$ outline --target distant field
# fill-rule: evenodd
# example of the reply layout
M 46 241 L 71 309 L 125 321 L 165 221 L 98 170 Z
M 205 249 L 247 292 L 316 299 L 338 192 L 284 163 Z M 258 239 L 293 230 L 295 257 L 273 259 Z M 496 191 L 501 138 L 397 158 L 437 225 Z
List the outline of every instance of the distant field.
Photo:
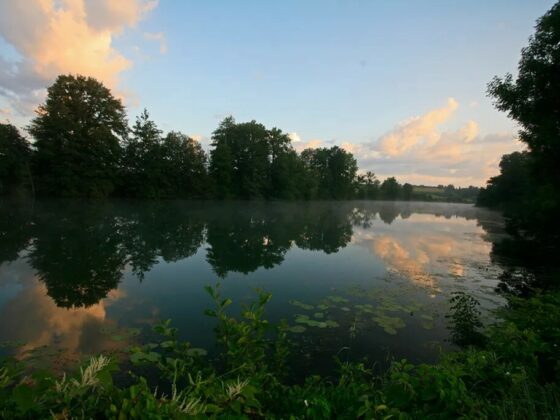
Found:
M 413 192 L 424 193 L 439 194 L 443 194 L 445 189 L 441 188 L 428 186 L 414 186 L 413 188 Z
M 413 186 L 413 194 L 416 194 L 424 199 L 436 201 L 445 201 L 473 203 L 476 199 L 477 190 L 473 191 L 467 188 L 449 189 L 433 186 Z

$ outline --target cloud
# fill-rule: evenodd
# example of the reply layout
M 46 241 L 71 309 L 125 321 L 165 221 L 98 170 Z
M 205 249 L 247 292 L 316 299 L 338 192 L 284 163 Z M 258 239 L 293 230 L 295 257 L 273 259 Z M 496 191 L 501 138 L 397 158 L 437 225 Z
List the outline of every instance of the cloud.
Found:
M 293 143 L 298 143 L 302 141 L 301 138 L 297 132 L 290 132 L 292 133 L 288 133 L 288 136 Z
M 7 108 L 0 108 L 0 119 L 3 119 L 7 121 L 12 115 L 12 113 L 11 109 Z
M 403 123 L 379 140 L 379 147 L 380 151 L 389 156 L 397 156 L 402 154 L 419 145 L 426 144 L 432 144 L 438 141 L 438 133 L 434 130 L 438 125 L 448 120 L 458 107 L 457 101 L 450 97 L 445 107 L 433 110 L 420 117 L 415 117 Z
M 44 96 L 44 89 L 61 73 L 81 74 L 97 78 L 114 90 L 118 87 L 121 73 L 131 67 L 133 63 L 113 47 L 113 39 L 128 27 L 133 27 L 151 10 L 157 6 L 157 1 L 133 0 L 28 0 L 0 2 L 0 34 L 19 54 L 21 58 L 15 62 L 0 58 L 0 94 L 6 98 L 15 111 L 21 114 L 28 114 Z
M 11 341 L 17 341 L 26 343 L 17 349 L 17 356 L 22 358 L 27 356 L 29 351 L 45 346 L 55 346 L 59 351 L 57 357 L 69 360 L 77 360 L 85 354 L 91 352 L 114 351 L 127 345 L 126 341 L 119 342 L 111 340 L 107 335 L 102 333 L 103 329 L 117 329 L 115 322 L 107 317 L 107 311 L 110 306 L 125 296 L 121 290 L 112 290 L 107 297 L 101 300 L 96 304 L 86 308 L 61 308 L 48 296 L 46 286 L 34 277 L 23 279 L 24 287 L 15 299 L 9 300 L 1 309 L 0 313 L 4 319 L 18 319 L 19 323 L 5 323 L 0 326 L 0 333 Z M 32 307 L 33 311 L 26 310 Z
M 423 115 L 411 118 L 398 125 L 392 130 L 375 141 L 366 143 L 342 143 L 341 147 L 353 153 L 358 160 L 359 167 L 363 170 L 371 170 L 381 177 L 395 176 L 401 182 L 409 182 L 415 184 L 438 185 L 453 184 L 457 186 L 484 185 L 488 178 L 498 173 L 498 164 L 502 155 L 523 149 L 514 132 L 506 132 L 481 135 L 478 124 L 474 121 L 468 121 L 456 130 L 443 131 L 440 127 L 451 120 L 459 105 L 455 99 L 449 98 L 445 106 L 429 111 Z
M 298 152 L 302 151 L 309 148 L 313 149 L 325 146 L 324 142 L 319 139 L 314 139 L 307 141 L 303 141 L 297 132 L 288 133 L 288 136 L 292 142 L 294 149 Z
M 162 32 L 153 33 L 149 32 L 145 32 L 144 35 L 145 39 L 159 42 L 159 51 L 161 54 L 165 54 L 168 50 L 166 38 L 164 33 Z

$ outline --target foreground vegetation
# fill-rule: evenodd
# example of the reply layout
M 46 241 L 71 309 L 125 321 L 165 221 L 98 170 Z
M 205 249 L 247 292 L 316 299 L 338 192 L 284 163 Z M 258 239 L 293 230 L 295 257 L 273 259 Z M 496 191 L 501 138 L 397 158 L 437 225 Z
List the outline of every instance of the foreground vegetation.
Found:
M 217 319 L 216 338 L 221 350 L 217 358 L 209 359 L 205 352 L 177 339 L 177 331 L 167 321 L 154 328 L 161 338 L 158 342 L 131 349 L 130 361 L 134 366 L 123 381 L 122 375 L 127 365 L 121 365 L 120 386 L 112 380 L 119 368 L 116 361 L 102 355 L 91 358 L 80 370 L 70 375 L 55 375 L 43 372 L 28 372 L 22 364 L 15 361 L 5 361 L 0 369 L 0 415 L 4 418 L 204 418 L 208 417 L 281 418 L 534 418 L 556 418 L 560 410 L 560 388 L 557 383 L 560 376 L 560 294 L 552 293 L 523 300 L 512 298 L 508 307 L 501 312 L 502 321 L 484 331 L 480 330 L 476 300 L 461 294 L 454 296 L 450 320 L 454 340 L 463 346 L 462 350 L 445 354 L 437 365 L 413 365 L 404 360 L 394 361 L 389 371 L 380 376 L 374 374 L 370 362 L 348 362 L 337 359 L 338 372 L 329 377 L 311 375 L 295 383 L 290 368 L 290 355 L 293 347 L 285 325 L 271 326 L 264 317 L 265 307 L 272 295 L 260 291 L 255 302 L 245 307 L 237 318 L 228 314 L 227 309 L 232 301 L 220 295 L 219 288 L 207 287 L 217 306 L 206 314 Z

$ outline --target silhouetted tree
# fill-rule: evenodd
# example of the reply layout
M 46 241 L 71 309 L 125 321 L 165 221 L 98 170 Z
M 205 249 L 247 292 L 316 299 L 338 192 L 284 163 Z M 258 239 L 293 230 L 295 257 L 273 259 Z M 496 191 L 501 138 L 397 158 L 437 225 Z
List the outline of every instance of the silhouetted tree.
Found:
M 372 171 L 368 171 L 364 174 L 358 175 L 357 180 L 357 197 L 359 198 L 372 200 L 378 198 L 379 194 L 379 188 L 380 182 Z
M 560 212 L 560 171 L 557 166 L 560 159 L 560 102 L 557 95 L 560 90 L 560 3 L 556 3 L 547 13 L 538 20 L 535 33 L 529 40 L 529 45 L 522 50 L 516 78 L 509 74 L 502 78 L 495 77 L 488 87 L 488 94 L 495 99 L 495 104 L 498 109 L 505 112 L 520 125 L 519 139 L 528 146 L 529 164 L 533 186 L 531 193 L 530 209 L 519 206 L 509 209 L 509 215 L 513 225 L 543 239 L 557 237 L 560 233 L 560 226 L 555 220 Z M 499 184 L 500 180 L 494 180 L 491 184 Z
M 401 186 L 394 177 L 390 177 L 385 179 L 381 185 L 380 189 L 382 198 L 388 200 L 396 200 L 399 196 L 401 192 Z
M 16 127 L 10 124 L 4 124 L 0 123 L 0 195 L 4 195 L 8 194 L 15 195 L 21 195 L 27 189 L 32 191 L 33 182 L 30 169 L 31 149 L 29 142 L 24 138 L 20 134 Z
M 206 154 L 199 143 L 186 135 L 179 132 L 172 131 L 166 135 L 161 146 L 161 153 L 163 160 L 162 167 L 163 175 L 165 176 L 168 189 L 164 194 L 168 197 L 195 198 L 205 197 L 208 192 L 208 176 L 206 167 L 207 159 Z
M 413 187 L 411 184 L 407 183 L 405 183 L 402 187 L 402 192 L 401 190 L 403 200 L 411 200 L 413 192 Z
M 113 191 L 117 175 L 121 149 L 119 144 L 127 135 L 127 124 L 125 110 L 120 100 L 114 98 L 109 90 L 98 81 L 90 77 L 67 75 L 60 75 L 48 90 L 46 102 L 39 106 L 36 116 L 32 121 L 28 129 L 35 139 L 35 170 L 38 190 L 42 195 L 80 197 L 105 197 Z
M 150 198 L 164 198 L 169 187 L 164 170 L 164 161 L 162 143 L 162 132 L 150 117 L 148 111 L 145 109 L 137 118 L 130 135 L 125 144 L 123 168 L 124 176 L 124 189 L 125 195 Z

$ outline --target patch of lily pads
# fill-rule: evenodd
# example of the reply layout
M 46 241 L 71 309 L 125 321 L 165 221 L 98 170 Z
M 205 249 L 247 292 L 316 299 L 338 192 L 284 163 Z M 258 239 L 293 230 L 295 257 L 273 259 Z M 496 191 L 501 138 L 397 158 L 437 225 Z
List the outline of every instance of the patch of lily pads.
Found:
M 429 310 L 426 305 L 416 301 L 403 301 L 401 296 L 402 290 L 398 289 L 367 289 L 360 287 L 355 287 L 348 290 L 349 295 L 361 299 L 366 298 L 371 299 L 373 303 L 355 303 L 343 296 L 331 295 L 327 296 L 317 304 L 312 305 L 296 300 L 289 301 L 291 304 L 309 313 L 295 315 L 295 325 L 287 329 L 294 333 L 303 333 L 309 328 L 336 328 L 340 326 L 339 322 L 331 319 L 333 311 L 339 311 L 350 314 L 354 320 L 354 327 L 362 328 L 373 322 L 389 335 L 395 335 L 407 325 L 402 315 L 413 316 L 418 319 L 421 327 L 428 330 L 434 328 L 434 315 L 423 311 Z M 340 314 L 342 321 L 349 316 Z M 429 309 L 433 313 L 431 305 Z
M 393 335 L 397 335 L 397 330 L 406 327 L 405 322 L 401 318 L 397 317 L 384 315 L 382 314 L 377 314 L 373 319 L 376 323 L 379 326 L 388 334 Z

